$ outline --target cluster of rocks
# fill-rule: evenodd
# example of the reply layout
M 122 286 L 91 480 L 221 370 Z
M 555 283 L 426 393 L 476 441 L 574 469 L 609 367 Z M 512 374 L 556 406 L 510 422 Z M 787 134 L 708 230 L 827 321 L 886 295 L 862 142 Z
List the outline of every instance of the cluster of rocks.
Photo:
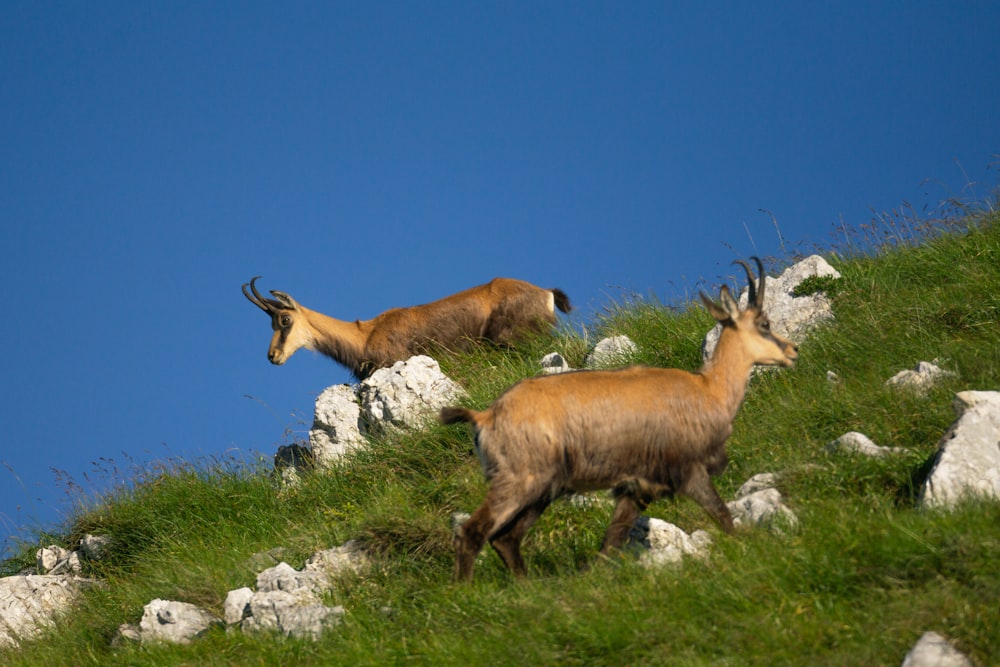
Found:
M 601 339 L 588 354 L 584 362 L 584 369 L 596 369 L 617 367 L 627 365 L 638 350 L 637 346 L 627 335 L 620 335 Z M 557 352 L 553 352 L 544 356 L 541 361 L 541 370 L 543 374 L 550 374 L 566 372 L 574 370 L 562 355 Z
M 964 391 L 956 394 L 953 401 L 956 419 L 941 438 L 930 471 L 921 488 L 919 499 L 920 506 L 930 508 L 949 508 L 969 497 L 983 497 L 1000 500 L 1000 391 Z M 844 434 L 827 445 L 828 450 L 848 452 L 877 458 L 906 453 L 906 448 L 879 446 L 863 433 L 853 431 Z M 888 386 L 908 388 L 924 393 L 936 380 L 953 374 L 927 362 L 920 362 L 914 371 L 904 371 L 887 381 Z
M 629 534 L 629 544 L 639 551 L 639 563 L 647 568 L 680 563 L 685 556 L 706 558 L 713 542 L 709 533 L 703 530 L 697 530 L 689 534 L 670 522 L 642 515 L 634 524 Z M 726 504 L 732 515 L 735 526 L 747 528 L 753 527 L 766 529 L 781 535 L 798 527 L 798 519 L 792 510 L 783 503 L 782 495 L 775 487 L 777 475 L 770 473 L 761 473 L 751 478 L 737 491 L 736 499 Z
M 18 646 L 18 640 L 33 637 L 57 615 L 70 607 L 82 591 L 100 582 L 81 576 L 81 559 L 98 560 L 105 554 L 110 540 L 106 537 L 87 535 L 82 539 L 80 550 L 69 550 L 55 545 L 39 549 L 36 553 L 36 566 L 18 575 L 0 578 L 0 648 Z
M 284 561 L 262 571 L 257 575 L 255 589 L 246 587 L 230 591 L 225 599 L 223 619 L 188 602 L 154 599 L 145 606 L 139 625 L 125 624 L 119 627 L 118 642 L 126 641 L 187 643 L 211 628 L 225 625 L 228 631 L 254 632 L 271 631 L 295 638 L 318 639 L 325 630 L 339 623 L 345 612 L 344 607 L 325 605 L 323 599 L 332 589 L 336 579 L 342 576 L 363 574 L 371 563 L 360 542 L 350 541 L 342 546 L 316 553 L 307 560 L 302 570 L 296 570 Z
M 663 520 L 643 515 L 636 520 L 629 533 L 627 547 L 638 555 L 638 563 L 646 568 L 681 563 L 684 556 L 706 558 L 713 543 L 710 533 L 701 529 L 689 534 L 674 524 Z M 747 528 L 763 528 L 779 534 L 798 526 L 797 516 L 783 503 L 782 494 L 774 487 L 778 476 L 772 473 L 761 473 L 751 478 L 737 491 L 736 499 L 726 504 L 733 517 L 735 526 Z M 606 505 L 609 512 L 614 504 L 610 494 L 587 493 L 568 496 L 567 501 L 578 507 L 590 507 L 596 504 Z M 454 533 L 471 515 L 465 512 L 456 512 L 451 515 L 451 528 Z M 481 553 L 480 558 L 486 557 Z

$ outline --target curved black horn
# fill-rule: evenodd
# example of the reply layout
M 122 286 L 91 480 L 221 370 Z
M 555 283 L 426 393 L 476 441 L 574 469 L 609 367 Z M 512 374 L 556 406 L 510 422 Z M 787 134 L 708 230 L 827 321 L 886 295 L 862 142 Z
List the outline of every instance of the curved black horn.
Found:
M 756 256 L 752 256 L 751 259 L 753 259 L 757 265 L 759 279 L 755 304 L 756 304 L 758 308 L 763 308 L 764 302 L 765 289 L 766 273 L 762 261 Z
M 252 296 L 247 290 L 247 284 L 242 284 L 242 290 L 247 299 L 256 305 L 269 315 L 273 313 L 274 309 L 259 293 L 256 289 L 254 283 L 261 276 L 256 276 L 248 283 L 253 294 Z
M 750 265 L 742 260 L 735 260 L 733 264 L 738 264 L 742 266 L 746 272 L 748 277 L 748 299 L 749 305 L 762 309 L 764 300 L 765 280 L 766 276 L 762 262 L 757 256 L 750 257 L 757 265 L 759 277 L 759 284 L 755 284 L 755 280 Z

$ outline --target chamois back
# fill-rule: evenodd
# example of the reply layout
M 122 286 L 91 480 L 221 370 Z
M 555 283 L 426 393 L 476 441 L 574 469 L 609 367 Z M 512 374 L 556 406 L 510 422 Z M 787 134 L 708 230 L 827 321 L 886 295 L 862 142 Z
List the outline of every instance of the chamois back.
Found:
M 284 364 L 300 347 L 316 350 L 348 368 L 356 378 L 362 379 L 375 370 L 420 353 L 432 353 L 437 349 L 459 350 L 476 340 L 487 340 L 502 345 L 515 345 L 531 333 L 547 331 L 556 323 L 556 309 L 567 314 L 571 309 L 569 299 L 561 290 L 540 288 L 524 281 L 507 278 L 499 278 L 430 303 L 410 307 L 390 309 L 369 320 L 342 321 L 302 306 L 286 293 L 271 290 L 272 298 L 264 298 L 255 287 L 256 277 L 242 287 L 245 297 L 271 317 L 273 333 L 267 357 L 275 365 Z

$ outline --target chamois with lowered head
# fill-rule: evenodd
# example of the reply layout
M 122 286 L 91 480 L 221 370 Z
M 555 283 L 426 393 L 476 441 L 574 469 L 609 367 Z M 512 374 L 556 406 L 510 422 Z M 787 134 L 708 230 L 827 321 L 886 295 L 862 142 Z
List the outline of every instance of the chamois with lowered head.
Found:
M 300 347 L 315 350 L 346 366 L 357 379 L 364 379 L 375 370 L 435 348 L 454 350 L 464 349 L 472 340 L 487 340 L 502 345 L 513 345 L 531 332 L 540 332 L 556 323 L 555 309 L 567 313 L 572 309 L 568 297 L 560 289 L 544 289 L 520 280 L 502 277 L 427 304 L 389 310 L 369 320 L 342 321 L 302 306 L 286 293 L 271 290 L 272 300 L 261 296 L 254 285 L 259 276 L 242 286 L 244 296 L 271 317 L 273 333 L 267 357 L 275 365 L 284 364 Z
M 797 358 L 797 346 L 773 332 L 764 311 L 765 275 L 760 260 L 754 256 L 760 278 L 756 289 L 750 265 L 739 259 L 749 278 L 749 306 L 742 311 L 726 286 L 721 287 L 720 304 L 701 293 L 706 308 L 722 326 L 721 337 L 711 357 L 698 372 L 646 367 L 574 372 L 526 379 L 508 389 L 484 411 L 448 406 L 441 411 L 441 423 L 470 422 L 475 433 L 475 449 L 490 487 L 483 503 L 456 532 L 455 579 L 471 580 L 476 557 L 487 540 L 516 577 L 527 573 L 519 547 L 524 534 L 553 500 L 567 493 L 611 489 L 617 503 L 600 552 L 606 554 L 622 546 L 634 521 L 654 499 L 682 494 L 696 500 L 728 533 L 733 531 L 732 515 L 712 484 L 711 477 L 720 474 L 728 463 L 725 447 L 754 365 L 792 366 Z

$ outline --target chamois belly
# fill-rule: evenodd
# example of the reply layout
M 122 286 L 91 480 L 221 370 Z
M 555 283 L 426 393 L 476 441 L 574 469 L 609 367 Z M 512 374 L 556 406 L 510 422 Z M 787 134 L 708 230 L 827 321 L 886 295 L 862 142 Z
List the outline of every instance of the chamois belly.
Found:
M 690 420 L 667 421 L 646 415 L 637 415 L 627 426 L 620 420 L 612 426 L 602 427 L 596 424 L 575 438 L 568 438 L 564 445 L 565 477 L 568 487 L 575 491 L 593 490 L 613 487 L 627 480 L 642 479 L 651 483 L 670 486 L 687 466 L 694 462 L 701 463 L 713 475 L 719 474 L 726 465 L 725 442 L 732 431 L 730 423 L 697 425 Z

